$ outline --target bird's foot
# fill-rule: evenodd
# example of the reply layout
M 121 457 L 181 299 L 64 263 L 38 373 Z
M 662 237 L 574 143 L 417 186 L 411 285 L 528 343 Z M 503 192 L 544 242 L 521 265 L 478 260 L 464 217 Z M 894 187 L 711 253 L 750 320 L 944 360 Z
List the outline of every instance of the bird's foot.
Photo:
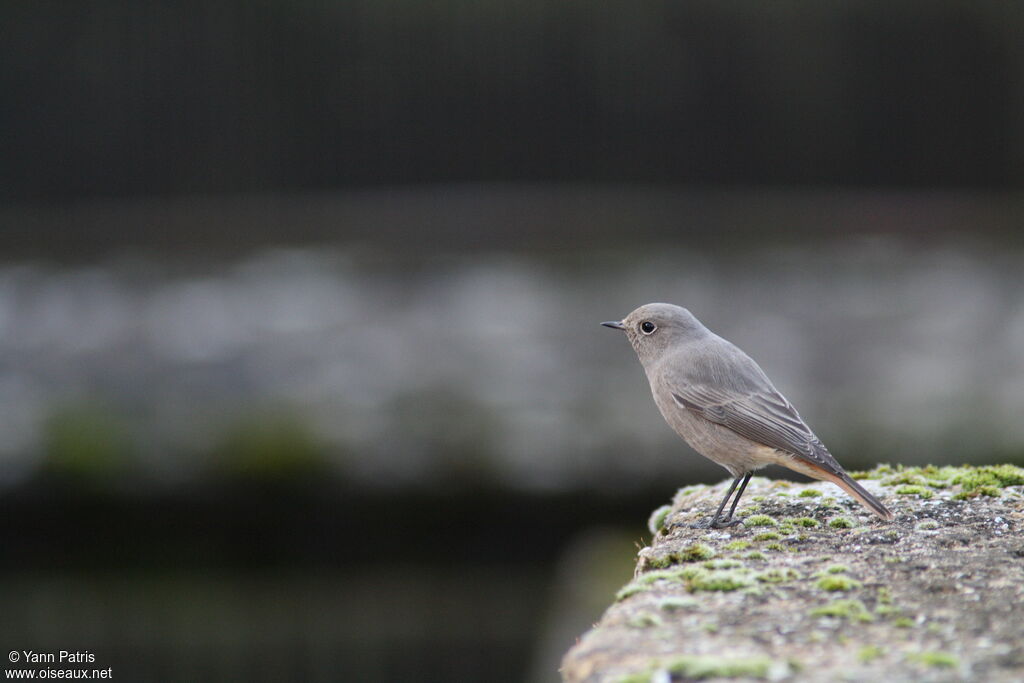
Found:
M 719 529 L 728 528 L 741 524 L 743 520 L 730 517 L 728 518 L 715 518 L 710 521 L 708 525 L 709 528 Z

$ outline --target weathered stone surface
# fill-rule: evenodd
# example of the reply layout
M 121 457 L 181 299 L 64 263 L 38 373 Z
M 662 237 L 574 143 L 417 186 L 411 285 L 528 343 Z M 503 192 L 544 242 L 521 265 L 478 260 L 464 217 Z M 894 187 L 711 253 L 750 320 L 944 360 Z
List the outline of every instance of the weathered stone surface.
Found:
M 728 482 L 712 487 L 691 487 L 678 492 L 670 509 L 651 516 L 657 532 L 650 546 L 639 551 L 635 579 L 623 588 L 601 619 L 565 656 L 561 673 L 567 682 L 658 681 L 707 679 L 897 681 L 1022 681 L 1024 673 L 1024 469 L 1002 466 L 995 468 L 880 468 L 861 475 L 862 483 L 884 501 L 897 516 L 890 524 L 875 518 L 833 486 L 753 479 L 741 504 L 747 522 L 731 529 L 713 530 L 696 526 L 713 512 Z

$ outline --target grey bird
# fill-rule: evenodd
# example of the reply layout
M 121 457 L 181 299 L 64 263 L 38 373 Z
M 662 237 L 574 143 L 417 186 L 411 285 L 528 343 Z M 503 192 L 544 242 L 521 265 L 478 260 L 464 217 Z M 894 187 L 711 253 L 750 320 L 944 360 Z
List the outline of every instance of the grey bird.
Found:
M 735 478 L 709 524 L 713 528 L 724 528 L 741 522 L 733 517 L 738 502 L 754 471 L 774 463 L 816 479 L 832 482 L 883 519 L 892 520 L 892 512 L 848 475 L 787 400 L 774 386 L 757 363 L 735 345 L 711 332 L 685 308 L 663 302 L 640 306 L 621 321 L 603 322 L 604 326 L 624 331 L 646 372 L 655 401 L 666 421 L 694 450 L 728 470 Z M 726 517 L 721 515 L 735 490 L 736 494 Z

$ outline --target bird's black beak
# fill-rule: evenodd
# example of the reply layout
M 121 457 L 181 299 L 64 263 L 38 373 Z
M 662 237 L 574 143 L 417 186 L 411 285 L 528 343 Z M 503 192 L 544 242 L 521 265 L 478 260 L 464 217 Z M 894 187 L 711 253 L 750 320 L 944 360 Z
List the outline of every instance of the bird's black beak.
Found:
M 607 327 L 619 330 L 626 330 L 625 326 L 619 321 L 609 321 L 605 322 L 602 322 L 601 325 Z

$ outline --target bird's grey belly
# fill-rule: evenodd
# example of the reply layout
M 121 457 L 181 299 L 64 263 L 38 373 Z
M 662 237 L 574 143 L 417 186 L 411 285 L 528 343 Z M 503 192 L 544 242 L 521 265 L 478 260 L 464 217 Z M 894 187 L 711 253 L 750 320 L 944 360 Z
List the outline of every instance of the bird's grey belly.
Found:
M 706 420 L 693 414 L 670 399 L 666 401 L 656 394 L 655 399 L 662 414 L 668 423 L 686 442 L 695 451 L 727 469 L 734 477 L 766 466 L 775 462 L 780 454 L 773 449 L 745 438 L 726 428 Z

